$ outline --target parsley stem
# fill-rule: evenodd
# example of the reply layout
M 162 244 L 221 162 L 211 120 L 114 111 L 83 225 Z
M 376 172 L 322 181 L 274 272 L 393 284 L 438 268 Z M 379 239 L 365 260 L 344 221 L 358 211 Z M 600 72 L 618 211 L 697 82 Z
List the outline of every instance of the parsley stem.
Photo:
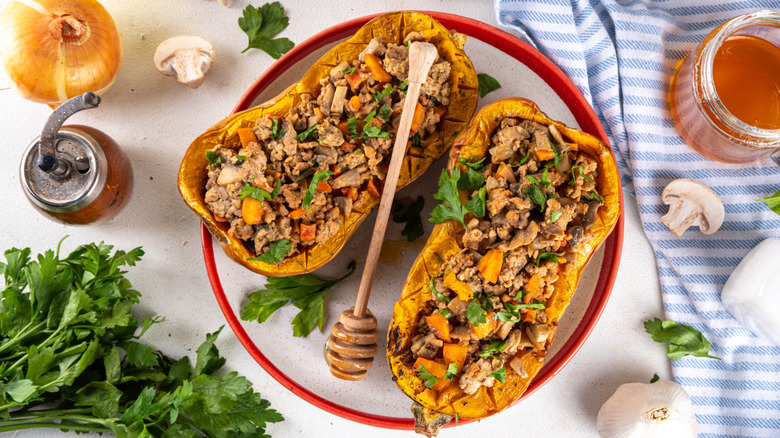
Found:
M 16 423 L 5 425 L 0 421 L 0 433 L 10 431 L 30 429 L 41 428 L 50 428 L 81 432 L 93 432 L 110 434 L 113 432 L 106 427 L 79 425 L 70 424 L 66 425 L 58 423 L 40 423 L 34 422 Z
M 45 328 L 45 323 L 43 320 L 31 328 L 30 326 L 34 321 L 31 321 L 13 338 L 4 344 L 0 346 L 0 354 L 7 350 L 10 347 L 14 346 L 28 337 L 37 334 L 39 334 L 41 329 Z

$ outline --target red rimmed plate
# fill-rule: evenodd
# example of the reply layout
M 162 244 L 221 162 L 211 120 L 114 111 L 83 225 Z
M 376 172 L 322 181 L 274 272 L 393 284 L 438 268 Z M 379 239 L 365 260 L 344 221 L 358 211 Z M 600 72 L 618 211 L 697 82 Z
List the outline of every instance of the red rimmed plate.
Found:
M 296 311 L 291 305 L 279 310 L 266 323 L 242 322 L 239 314 L 246 295 L 259 287 L 258 276 L 230 261 L 221 252 L 215 257 L 212 238 L 203 224 L 201 230 L 204 257 L 208 275 L 218 303 L 229 324 L 244 347 L 269 374 L 291 391 L 305 400 L 333 414 L 368 425 L 393 429 L 414 429 L 412 416 L 396 417 L 408 411 L 410 401 L 393 383 L 383 354 L 384 344 L 380 345 L 374 365 L 362 382 L 343 382 L 331 376 L 325 363 L 322 348 L 337 315 L 353 303 L 360 275 L 354 275 L 328 294 L 324 333 L 313 332 L 306 338 L 293 338 L 289 323 Z M 439 12 L 426 12 L 448 28 L 469 35 L 466 50 L 478 72 L 488 72 L 503 84 L 502 88 L 483 99 L 480 104 L 512 95 L 531 98 L 551 117 L 595 135 L 608 144 L 606 135 L 593 110 L 571 81 L 550 61 L 526 43 L 500 30 L 473 19 Z M 623 217 L 622 213 L 615 229 L 584 273 L 580 286 L 561 322 L 555 343 L 546 363 L 520 400 L 531 395 L 559 372 L 579 350 L 594 327 L 606 305 L 617 274 L 623 239 Z M 263 73 L 240 99 L 233 112 L 241 111 L 274 96 L 288 85 L 298 80 L 308 66 L 333 44 L 351 35 L 377 14 L 351 20 L 329 28 L 300 43 Z M 386 239 L 400 239 L 386 244 L 388 252 L 382 255 L 369 306 L 377 317 L 380 327 L 387 327 L 392 313 L 392 305 L 400 292 L 406 273 L 425 239 L 419 239 L 417 244 L 405 245 L 396 229 L 390 224 Z M 367 225 L 355 234 L 339 256 L 316 275 L 340 274 L 349 259 L 362 260 L 372 229 Z M 417 181 L 402 191 L 403 195 L 426 195 L 426 216 L 434 204 L 430 195 L 435 191 L 436 179 L 444 163 L 443 159 Z M 230 278 L 229 291 L 223 288 L 218 266 L 223 278 Z

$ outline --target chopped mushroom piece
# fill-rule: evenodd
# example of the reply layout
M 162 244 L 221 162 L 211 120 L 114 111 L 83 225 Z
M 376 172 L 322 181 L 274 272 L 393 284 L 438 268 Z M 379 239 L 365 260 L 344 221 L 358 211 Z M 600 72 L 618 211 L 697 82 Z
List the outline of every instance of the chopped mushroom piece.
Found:
M 198 36 L 177 36 L 164 41 L 157 47 L 154 57 L 155 67 L 164 74 L 170 76 L 176 76 L 179 82 L 191 88 L 198 88 L 203 82 L 206 73 L 210 68 L 215 56 L 214 46 L 208 41 Z
M 665 204 L 670 205 L 669 211 L 660 219 L 676 236 L 680 237 L 689 226 L 698 226 L 703 234 L 712 234 L 718 230 L 722 224 L 725 214 L 724 206 L 718 195 L 707 186 L 697 181 L 688 179 L 677 179 L 667 185 L 662 194 L 662 199 Z

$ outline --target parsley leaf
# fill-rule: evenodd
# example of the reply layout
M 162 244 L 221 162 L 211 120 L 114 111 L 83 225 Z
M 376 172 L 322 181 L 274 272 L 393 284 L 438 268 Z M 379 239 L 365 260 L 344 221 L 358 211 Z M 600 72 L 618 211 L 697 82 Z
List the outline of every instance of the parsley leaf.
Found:
M 430 222 L 437 223 L 442 223 L 448 219 L 453 219 L 458 221 L 465 227 L 466 225 L 464 220 L 465 214 L 472 213 L 479 217 L 485 216 L 485 202 L 486 190 L 484 186 L 475 194 L 467 204 L 461 204 L 457 187 L 457 183 L 461 177 L 460 169 L 456 167 L 452 169 L 452 175 L 450 176 L 445 168 L 443 169 L 438 182 L 439 188 L 433 198 L 443 202 L 435 206 L 431 213 Z
M 479 356 L 484 358 L 493 357 L 495 353 L 500 353 L 504 349 L 506 345 L 506 341 L 497 340 L 490 343 L 487 348 L 483 351 L 479 352 Z
M 528 150 L 525 156 L 520 160 L 519 165 L 522 165 L 526 163 L 529 159 L 531 155 L 531 150 Z
M 498 381 L 503 384 L 505 383 L 506 375 L 506 370 L 505 366 L 502 366 L 499 370 L 495 372 L 488 375 L 488 377 L 493 377 Z
M 438 277 L 442 275 L 441 273 L 434 275 L 431 279 L 429 283 L 429 289 L 438 300 L 442 302 L 450 302 L 450 299 L 446 296 L 437 291 L 434 284 L 434 280 Z
M 394 89 L 392 86 L 388 84 L 382 91 L 379 91 L 373 94 L 374 98 L 377 104 L 380 104 L 384 96 L 388 96 L 393 93 Z
M 468 168 L 466 172 L 462 174 L 458 181 L 457 186 L 459 190 L 464 191 L 467 189 L 473 190 L 477 190 L 484 184 L 486 180 L 484 176 L 471 168 Z
M 236 158 L 235 165 L 238 166 L 242 165 L 245 160 L 246 160 L 246 156 L 241 155 L 237 155 Z
M 318 124 L 316 123 L 304 131 L 298 134 L 296 138 L 299 142 L 303 142 L 307 140 L 317 129 Z
M 656 372 L 650 381 L 650 383 L 654 383 L 661 379 L 660 378 Z
M 484 73 L 481 73 L 477 75 L 478 77 L 478 90 L 481 99 L 491 92 L 502 87 L 499 82 L 495 79 L 489 75 Z
M 600 201 L 600 204 L 604 204 L 604 200 L 598 193 L 594 192 L 584 195 L 584 198 L 588 200 L 594 200 L 596 199 Z
M 399 90 L 404 92 L 407 90 L 408 86 L 408 79 L 405 79 L 399 86 Z
M 271 264 L 275 264 L 280 263 L 291 250 L 291 245 L 289 239 L 281 239 L 278 241 L 272 242 L 268 251 L 257 257 L 249 258 L 246 260 L 259 261 Z
M 389 132 L 383 131 L 380 127 L 368 125 L 365 125 L 363 131 L 363 135 L 368 138 L 376 138 L 389 139 Z
M 656 317 L 654 320 L 648 320 L 643 324 L 647 333 L 652 335 L 653 340 L 660 343 L 668 342 L 670 343 L 667 349 L 667 356 L 674 360 L 678 360 L 685 356 L 689 355 L 720 360 L 721 359 L 710 355 L 708 353 L 712 347 L 711 343 L 704 337 L 702 333 L 692 327 L 674 322 L 669 320 L 663 321 Z
M 286 130 L 280 126 L 279 118 L 274 118 L 272 121 L 272 132 L 270 136 L 270 138 L 274 139 L 278 139 L 282 137 L 286 132 Z
M 426 369 L 424 365 L 421 364 L 417 370 L 419 373 L 418 375 L 421 380 L 423 380 L 425 386 L 429 388 L 434 386 L 438 383 L 438 379 Z
M 354 136 L 358 136 L 357 130 L 358 126 L 357 124 L 357 120 L 354 116 L 347 119 L 348 132 Z
M 539 266 L 541 261 L 545 260 L 546 261 L 552 261 L 556 263 L 560 263 L 557 255 L 553 253 L 549 252 L 544 252 L 538 256 L 536 260 L 536 266 Z
M 265 322 L 274 312 L 291 301 L 300 311 L 292 321 L 293 329 L 293 335 L 297 337 L 306 336 L 317 326 L 321 332 L 324 319 L 324 297 L 332 287 L 348 277 L 354 272 L 356 264 L 353 260 L 348 266 L 349 272 L 337 279 L 331 280 L 324 280 L 309 274 L 303 274 L 286 277 L 268 277 L 265 289 L 261 289 L 248 296 L 249 302 L 243 309 L 241 316 L 242 320 L 247 321 L 255 320 L 259 323 Z
M 424 206 L 424 198 L 419 195 L 415 202 L 405 202 L 402 200 L 395 201 L 392 208 L 392 218 L 395 223 L 407 223 L 401 233 L 401 234 L 407 237 L 407 241 L 412 242 L 424 234 L 424 230 L 420 214 Z
M 550 222 L 555 222 L 559 219 L 562 214 L 562 211 L 552 211 L 550 217 Z
M 269 193 L 266 189 L 259 188 L 247 183 L 241 190 L 239 195 L 239 199 L 243 199 L 247 197 L 250 197 L 257 200 L 261 202 L 261 206 L 265 199 L 275 199 L 279 192 L 281 185 L 281 178 L 277 178 L 275 186 L 272 192 Z
M 380 107 L 379 115 L 386 123 L 390 121 L 390 119 L 392 112 L 391 108 L 387 105 L 382 105 L 381 109 Z
M 761 201 L 765 203 L 769 209 L 776 213 L 776 214 L 780 215 L 780 191 L 776 191 L 773 195 L 767 197 L 755 200 L 757 201 Z M 603 204 L 603 199 L 602 202 Z
M 285 15 L 284 9 L 279 2 L 274 2 L 265 4 L 259 8 L 249 5 L 243 10 L 243 17 L 238 18 L 238 25 L 247 35 L 249 41 L 247 47 L 241 53 L 245 52 L 251 48 L 256 48 L 264 51 L 277 60 L 295 45 L 289 39 L 285 38 L 269 39 L 285 29 L 288 25 L 289 20 Z
M 582 166 L 576 165 L 578 166 L 572 166 L 571 170 L 572 176 L 572 180 L 574 181 L 576 180 L 575 169 L 584 179 L 592 184 L 595 184 L 595 181 L 590 177 L 585 174 Z
M 209 165 L 213 167 L 222 163 L 222 157 L 214 152 L 212 151 L 206 151 L 206 156 L 208 160 Z
M 353 66 L 353 67 L 348 68 L 344 70 L 343 71 L 344 74 L 350 74 L 354 72 L 357 68 L 357 66 Z
M 457 363 L 449 363 L 444 377 L 445 379 L 449 379 L 451 380 L 458 372 L 458 370 Z
M 443 263 L 442 257 L 441 256 L 438 252 L 434 252 L 434 254 L 439 263 Z
M 541 211 L 544 212 L 546 206 L 547 196 L 537 185 L 533 185 L 522 190 L 522 193 L 528 197 L 533 203 L 538 205 L 541 207 Z M 528 176 L 532 179 L 533 177 Z
M 469 324 L 475 327 L 482 323 L 484 323 L 487 321 L 485 317 L 487 312 L 481 307 L 477 300 L 472 300 L 468 305 L 466 314 Z
M 366 124 L 370 124 L 376 114 L 376 110 L 372 110 L 369 114 L 368 113 L 364 119 L 364 123 Z
M 302 201 L 302 205 L 307 212 L 310 205 L 317 189 L 318 184 L 326 179 L 330 176 L 335 174 L 333 172 L 329 170 L 315 173 L 306 192 Z
M 446 308 L 438 310 L 438 313 L 444 316 L 445 318 L 449 319 L 454 315 L 447 309 Z
M 554 160 L 553 164 L 556 169 L 558 168 L 560 158 L 561 158 L 559 153 L 557 149 L 553 144 L 552 142 L 548 137 L 548 141 L 550 145 L 550 146 L 554 153 Z
M 411 138 L 410 137 L 411 145 L 416 147 L 421 145 L 421 137 L 419 132 L 417 132 Z
M 480 172 L 484 170 L 484 166 L 483 162 L 485 161 L 487 157 L 483 157 L 482 159 L 478 160 L 474 157 L 473 157 L 468 161 L 463 158 L 459 158 L 459 162 L 463 165 L 477 172 Z

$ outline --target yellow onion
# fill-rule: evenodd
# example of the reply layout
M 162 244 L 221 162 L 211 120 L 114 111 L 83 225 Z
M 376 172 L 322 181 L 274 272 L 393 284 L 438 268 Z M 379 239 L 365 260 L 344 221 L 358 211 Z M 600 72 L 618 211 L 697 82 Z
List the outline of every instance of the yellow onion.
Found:
M 101 4 L 94 0 L 11 0 L 0 12 L 0 60 L 9 86 L 26 99 L 55 106 L 74 96 L 90 91 L 100 94 L 109 88 L 117 76 L 121 63 L 121 40 L 114 21 Z

